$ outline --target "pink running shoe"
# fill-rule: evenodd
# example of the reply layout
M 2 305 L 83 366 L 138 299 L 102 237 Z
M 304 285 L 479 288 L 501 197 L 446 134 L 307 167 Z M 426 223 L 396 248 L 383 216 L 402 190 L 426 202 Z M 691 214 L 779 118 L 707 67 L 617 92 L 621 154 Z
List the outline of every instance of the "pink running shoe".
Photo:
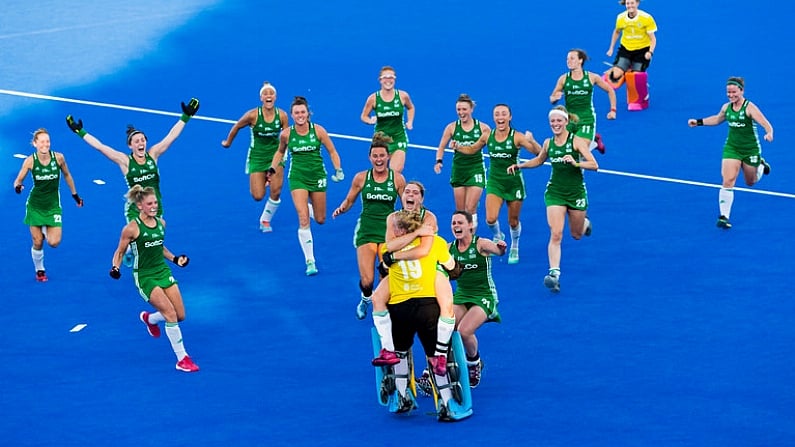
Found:
M 372 366 L 390 366 L 401 362 L 397 355 L 393 351 L 389 351 L 385 349 L 381 349 L 379 356 L 372 360 Z
M 596 142 L 597 146 L 596 145 L 596 150 L 600 152 L 600 154 L 604 154 L 606 150 L 606 148 L 602 140 L 601 135 L 597 133 L 594 140 Z
M 156 324 L 149 324 L 149 313 L 145 311 L 140 313 L 139 318 L 147 327 L 147 329 L 150 335 L 155 338 L 159 338 L 161 334 L 160 327 Z
M 447 360 L 446 355 L 437 355 L 429 359 L 432 367 L 433 373 L 438 376 L 445 376 L 447 371 Z
M 186 356 L 181 359 L 176 365 L 176 369 L 185 372 L 195 372 L 199 371 L 199 366 L 194 363 L 190 357 L 186 355 Z

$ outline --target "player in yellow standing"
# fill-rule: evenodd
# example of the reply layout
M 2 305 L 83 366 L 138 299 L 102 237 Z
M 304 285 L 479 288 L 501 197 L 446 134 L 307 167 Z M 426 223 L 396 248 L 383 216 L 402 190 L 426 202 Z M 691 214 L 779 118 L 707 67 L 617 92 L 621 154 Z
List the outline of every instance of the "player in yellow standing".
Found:
M 605 74 L 605 78 L 614 88 L 618 88 L 626 79 L 627 87 L 628 110 L 633 111 L 643 110 L 648 107 L 648 87 L 646 71 L 650 63 L 657 45 L 656 35 L 657 26 L 653 17 L 648 13 L 639 9 L 640 0 L 627 0 L 623 3 L 627 10 L 617 15 L 615 28 L 612 35 L 610 45 L 606 53 L 611 58 L 620 35 L 620 45 L 612 67 Z

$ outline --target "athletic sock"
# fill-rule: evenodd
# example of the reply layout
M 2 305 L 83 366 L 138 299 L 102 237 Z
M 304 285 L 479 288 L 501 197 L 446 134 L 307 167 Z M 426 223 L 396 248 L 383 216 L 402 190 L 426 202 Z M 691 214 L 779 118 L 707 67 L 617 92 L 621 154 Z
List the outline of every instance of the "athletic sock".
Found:
M 44 255 L 43 248 L 38 250 L 32 247 L 31 250 L 31 254 L 34 265 L 37 271 L 41 270 L 45 270 L 43 261 Z
M 270 197 L 267 201 L 262 213 L 260 217 L 260 222 L 270 222 L 273 216 L 278 209 L 281 202 L 281 200 L 273 201 Z
M 466 357 L 467 363 L 469 366 L 473 366 L 478 364 L 480 360 L 479 350 L 475 355 L 474 357 L 470 357 L 468 354 Z
M 185 357 L 187 354 L 183 344 L 182 334 L 179 326 L 177 322 L 172 323 L 168 322 L 165 325 L 165 330 L 168 338 L 171 344 L 173 350 L 176 356 L 178 361 Z
M 435 355 L 438 356 L 447 354 L 450 344 L 450 340 L 455 327 L 455 317 L 453 316 L 452 318 L 440 317 L 437 324 L 437 342 Z
M 392 335 L 392 324 L 390 315 L 388 311 L 380 311 L 372 313 L 374 325 L 380 337 L 382 348 L 391 351 L 395 351 Z
M 757 167 L 756 174 L 756 178 L 755 182 L 759 182 L 764 175 L 764 167 L 765 167 L 764 163 L 760 163 Z
M 311 229 L 309 227 L 305 228 L 299 228 L 298 232 L 298 236 L 301 247 L 305 257 L 306 262 L 314 262 L 315 260 L 313 250 L 313 245 Z
M 489 229 L 493 232 L 495 238 L 501 235 L 500 226 L 499 221 L 495 221 L 495 222 L 491 224 L 487 222 L 487 225 Z
M 473 225 L 473 230 L 475 230 L 476 232 L 478 225 L 478 215 L 477 213 L 473 213 L 472 215 Z
M 719 191 L 719 205 L 720 215 L 724 216 L 728 219 L 730 216 L 734 196 L 734 192 L 732 188 L 721 188 Z
M 519 248 L 519 241 L 522 229 L 521 223 L 520 221 L 516 227 L 510 227 L 511 244 L 511 248 Z
M 560 269 L 558 268 L 550 268 L 548 274 L 551 276 L 560 277 L 561 273 Z
M 153 313 L 149 313 L 148 316 L 148 323 L 151 324 L 155 325 L 166 321 L 162 314 L 159 312 L 155 312 Z

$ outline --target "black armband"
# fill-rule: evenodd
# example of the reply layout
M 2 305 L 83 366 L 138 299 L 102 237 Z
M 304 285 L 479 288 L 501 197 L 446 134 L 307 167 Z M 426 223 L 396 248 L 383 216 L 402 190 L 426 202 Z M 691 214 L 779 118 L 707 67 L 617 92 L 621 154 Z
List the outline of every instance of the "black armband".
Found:
M 702 119 L 697 119 L 696 121 L 696 125 L 699 126 L 703 126 L 704 124 L 704 120 Z
M 443 164 L 443 160 L 441 159 L 436 159 L 436 164 Z
M 267 171 L 268 174 L 272 175 L 276 173 L 276 170 L 272 167 L 270 167 Z

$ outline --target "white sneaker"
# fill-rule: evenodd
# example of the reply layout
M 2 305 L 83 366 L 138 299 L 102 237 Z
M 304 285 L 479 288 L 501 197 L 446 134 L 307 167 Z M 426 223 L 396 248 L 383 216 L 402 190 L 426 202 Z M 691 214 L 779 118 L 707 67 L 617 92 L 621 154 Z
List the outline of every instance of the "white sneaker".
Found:
M 560 289 L 559 275 L 555 275 L 550 273 L 544 277 L 544 285 L 548 288 L 554 293 L 559 293 Z
M 318 273 L 318 269 L 317 269 L 314 261 L 307 261 L 306 264 L 306 276 L 310 276 L 314 275 Z
M 511 247 L 509 252 L 508 263 L 509 264 L 518 264 L 519 262 L 519 249 L 515 247 Z

